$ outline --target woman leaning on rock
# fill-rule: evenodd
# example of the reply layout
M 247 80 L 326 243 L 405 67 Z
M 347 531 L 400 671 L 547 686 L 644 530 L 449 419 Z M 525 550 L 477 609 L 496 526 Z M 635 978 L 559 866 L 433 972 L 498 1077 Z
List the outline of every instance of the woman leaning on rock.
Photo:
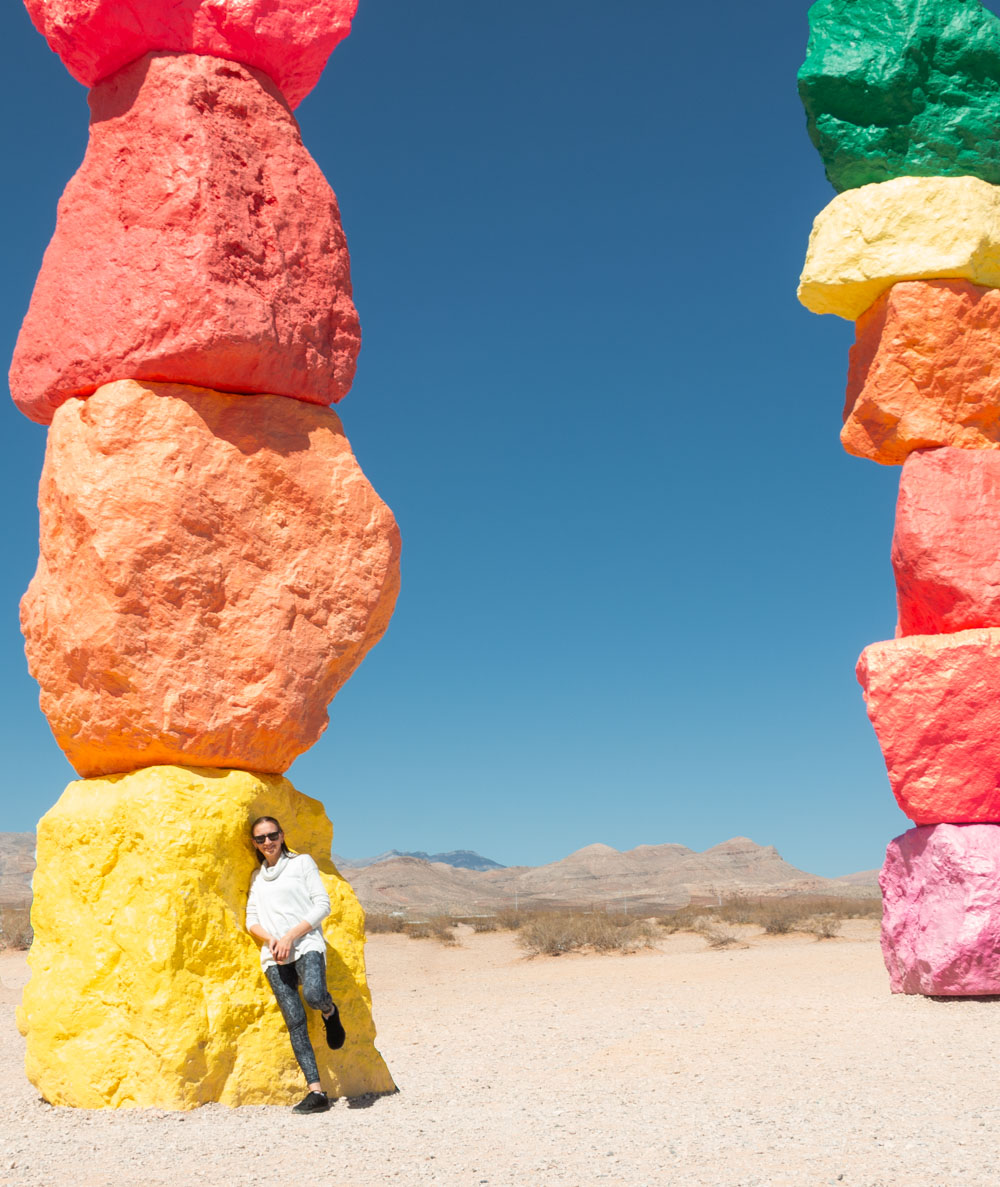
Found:
M 288 1028 L 294 1054 L 307 1081 L 308 1093 L 292 1110 L 298 1113 L 316 1113 L 328 1110 L 331 1102 L 322 1088 L 314 1052 L 309 1038 L 306 1012 L 299 994 L 300 986 L 306 1003 L 323 1014 L 328 1047 L 338 1049 L 344 1045 L 345 1033 L 326 985 L 325 940 L 320 926 L 332 907 L 314 860 L 307 854 L 292 853 L 287 847 L 279 821 L 266 815 L 253 821 L 250 832 L 260 866 L 252 878 L 245 921 L 249 932 L 263 942 L 260 961 Z

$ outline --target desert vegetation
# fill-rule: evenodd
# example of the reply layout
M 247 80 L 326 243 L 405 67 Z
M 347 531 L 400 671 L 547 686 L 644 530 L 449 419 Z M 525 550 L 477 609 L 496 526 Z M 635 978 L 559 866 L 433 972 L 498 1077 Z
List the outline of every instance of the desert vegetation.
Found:
M 26 905 L 0 906 L 0 949 L 16 949 L 25 950 L 31 947 L 33 935 L 30 919 L 30 907 Z
M 529 956 L 542 955 L 556 956 L 574 951 L 631 953 L 654 945 L 659 938 L 682 932 L 700 935 L 713 950 L 743 945 L 754 935 L 810 934 L 821 940 L 837 937 L 845 919 L 881 917 L 880 899 L 804 895 L 765 897 L 734 895 L 713 904 L 694 904 L 646 919 L 620 910 L 553 908 L 510 909 L 475 915 L 440 913 L 409 917 L 403 912 L 368 912 L 367 933 L 396 933 L 452 945 L 459 942 L 458 925 L 464 925 L 476 933 L 516 931 L 518 943 Z

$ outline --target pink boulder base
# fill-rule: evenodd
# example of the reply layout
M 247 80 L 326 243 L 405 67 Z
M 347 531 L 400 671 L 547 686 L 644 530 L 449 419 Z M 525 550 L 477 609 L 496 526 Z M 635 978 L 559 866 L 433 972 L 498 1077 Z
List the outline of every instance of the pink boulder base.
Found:
M 399 584 L 399 534 L 392 516 L 357 465 L 337 415 L 329 409 L 273 396 L 240 397 L 185 387 L 124 381 L 104 386 L 89 399 L 66 401 L 52 422 L 39 492 L 41 558 L 20 609 L 29 669 L 41 687 L 41 707 L 60 746 L 80 776 L 89 777 L 166 764 L 282 772 L 321 735 L 327 724 L 327 705 L 388 626 Z
M 892 789 L 902 811 L 917 824 L 1000 822 L 1000 629 L 978 629 L 943 635 L 918 635 L 872 644 L 864 650 L 858 662 L 857 677 L 864 690 L 867 709 L 880 743 Z
M 267 78 L 235 63 L 193 55 L 162 54 L 144 57 L 99 86 L 91 94 L 92 120 L 86 158 L 60 200 L 56 230 L 46 253 L 14 353 L 9 379 L 15 403 L 29 418 L 47 424 L 65 398 L 88 395 L 103 383 L 126 378 L 181 383 L 227 391 L 284 395 L 321 405 L 337 401 L 350 389 L 360 344 L 360 327 L 351 295 L 349 256 L 335 195 L 302 143 L 297 123 Z
M 24 0 L 31 19 L 74 78 L 90 88 L 148 52 L 167 50 L 204 54 L 239 62 L 262 71 L 272 79 L 294 108 L 316 84 L 334 47 L 349 34 L 358 0 L 127 0 Z
M 1000 995 L 1000 826 L 991 824 L 936 824 L 912 829 L 890 842 L 879 880 L 883 896 L 882 949 L 893 993 L 957 996 Z
M 904 463 L 901 476 L 892 551 L 898 598 L 898 635 L 952 633 L 983 626 L 1000 627 L 1000 451 L 947 447 L 911 453 Z

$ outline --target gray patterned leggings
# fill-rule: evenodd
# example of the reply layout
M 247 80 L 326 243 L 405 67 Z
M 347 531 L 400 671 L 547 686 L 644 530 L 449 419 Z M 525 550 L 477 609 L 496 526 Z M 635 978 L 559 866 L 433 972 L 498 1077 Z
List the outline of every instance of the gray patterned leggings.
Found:
M 293 962 L 282 965 L 271 965 L 264 972 L 280 1008 L 289 1032 L 293 1051 L 308 1084 L 318 1082 L 320 1078 L 313 1048 L 309 1038 L 306 1012 L 298 991 L 300 983 L 306 1003 L 312 1008 L 329 1013 L 334 1004 L 327 989 L 325 959 L 322 953 L 308 950 Z

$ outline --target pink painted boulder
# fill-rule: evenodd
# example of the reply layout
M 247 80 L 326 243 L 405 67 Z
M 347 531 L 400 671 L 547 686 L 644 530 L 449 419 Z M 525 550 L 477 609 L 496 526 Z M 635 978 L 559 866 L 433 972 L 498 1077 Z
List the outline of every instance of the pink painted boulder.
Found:
M 17 406 L 32 419 L 46 424 L 65 398 L 90 395 L 102 383 L 128 378 L 175 382 L 234 392 L 278 394 L 323 405 L 339 400 L 351 386 L 361 332 L 351 296 L 349 257 L 335 195 L 303 145 L 295 119 L 267 79 L 240 65 L 207 56 L 167 54 L 143 57 L 91 92 L 92 121 L 86 157 L 61 198 L 57 221 L 14 352 L 9 384 Z
M 950 633 L 983 626 L 1000 627 L 1000 452 L 947 447 L 911 453 L 902 466 L 892 552 L 898 599 L 899 635 Z
M 1000 994 L 1000 826 L 989 824 L 937 824 L 912 829 L 890 842 L 879 880 L 883 896 L 882 949 L 893 993 L 958 996 Z
M 317 740 L 327 725 L 327 705 L 387 627 L 399 585 L 399 535 L 393 518 L 358 466 L 334 411 L 274 396 L 241 397 L 185 387 L 121 381 L 60 407 L 52 423 L 40 487 L 40 560 L 20 609 L 29 668 L 41 687 L 41 707 L 67 759 L 85 778 L 166 763 L 280 772 Z
M 1000 821 L 1000 629 L 983 628 L 944 635 L 917 635 L 869 645 L 858 660 L 857 674 L 885 761 L 892 790 L 902 811 L 917 824 Z
M 90 88 L 148 52 L 167 50 L 208 55 L 249 65 L 269 75 L 290 104 L 294 108 L 316 84 L 334 47 L 349 33 L 358 0 L 127 0 L 24 0 L 31 19 L 74 78 Z

